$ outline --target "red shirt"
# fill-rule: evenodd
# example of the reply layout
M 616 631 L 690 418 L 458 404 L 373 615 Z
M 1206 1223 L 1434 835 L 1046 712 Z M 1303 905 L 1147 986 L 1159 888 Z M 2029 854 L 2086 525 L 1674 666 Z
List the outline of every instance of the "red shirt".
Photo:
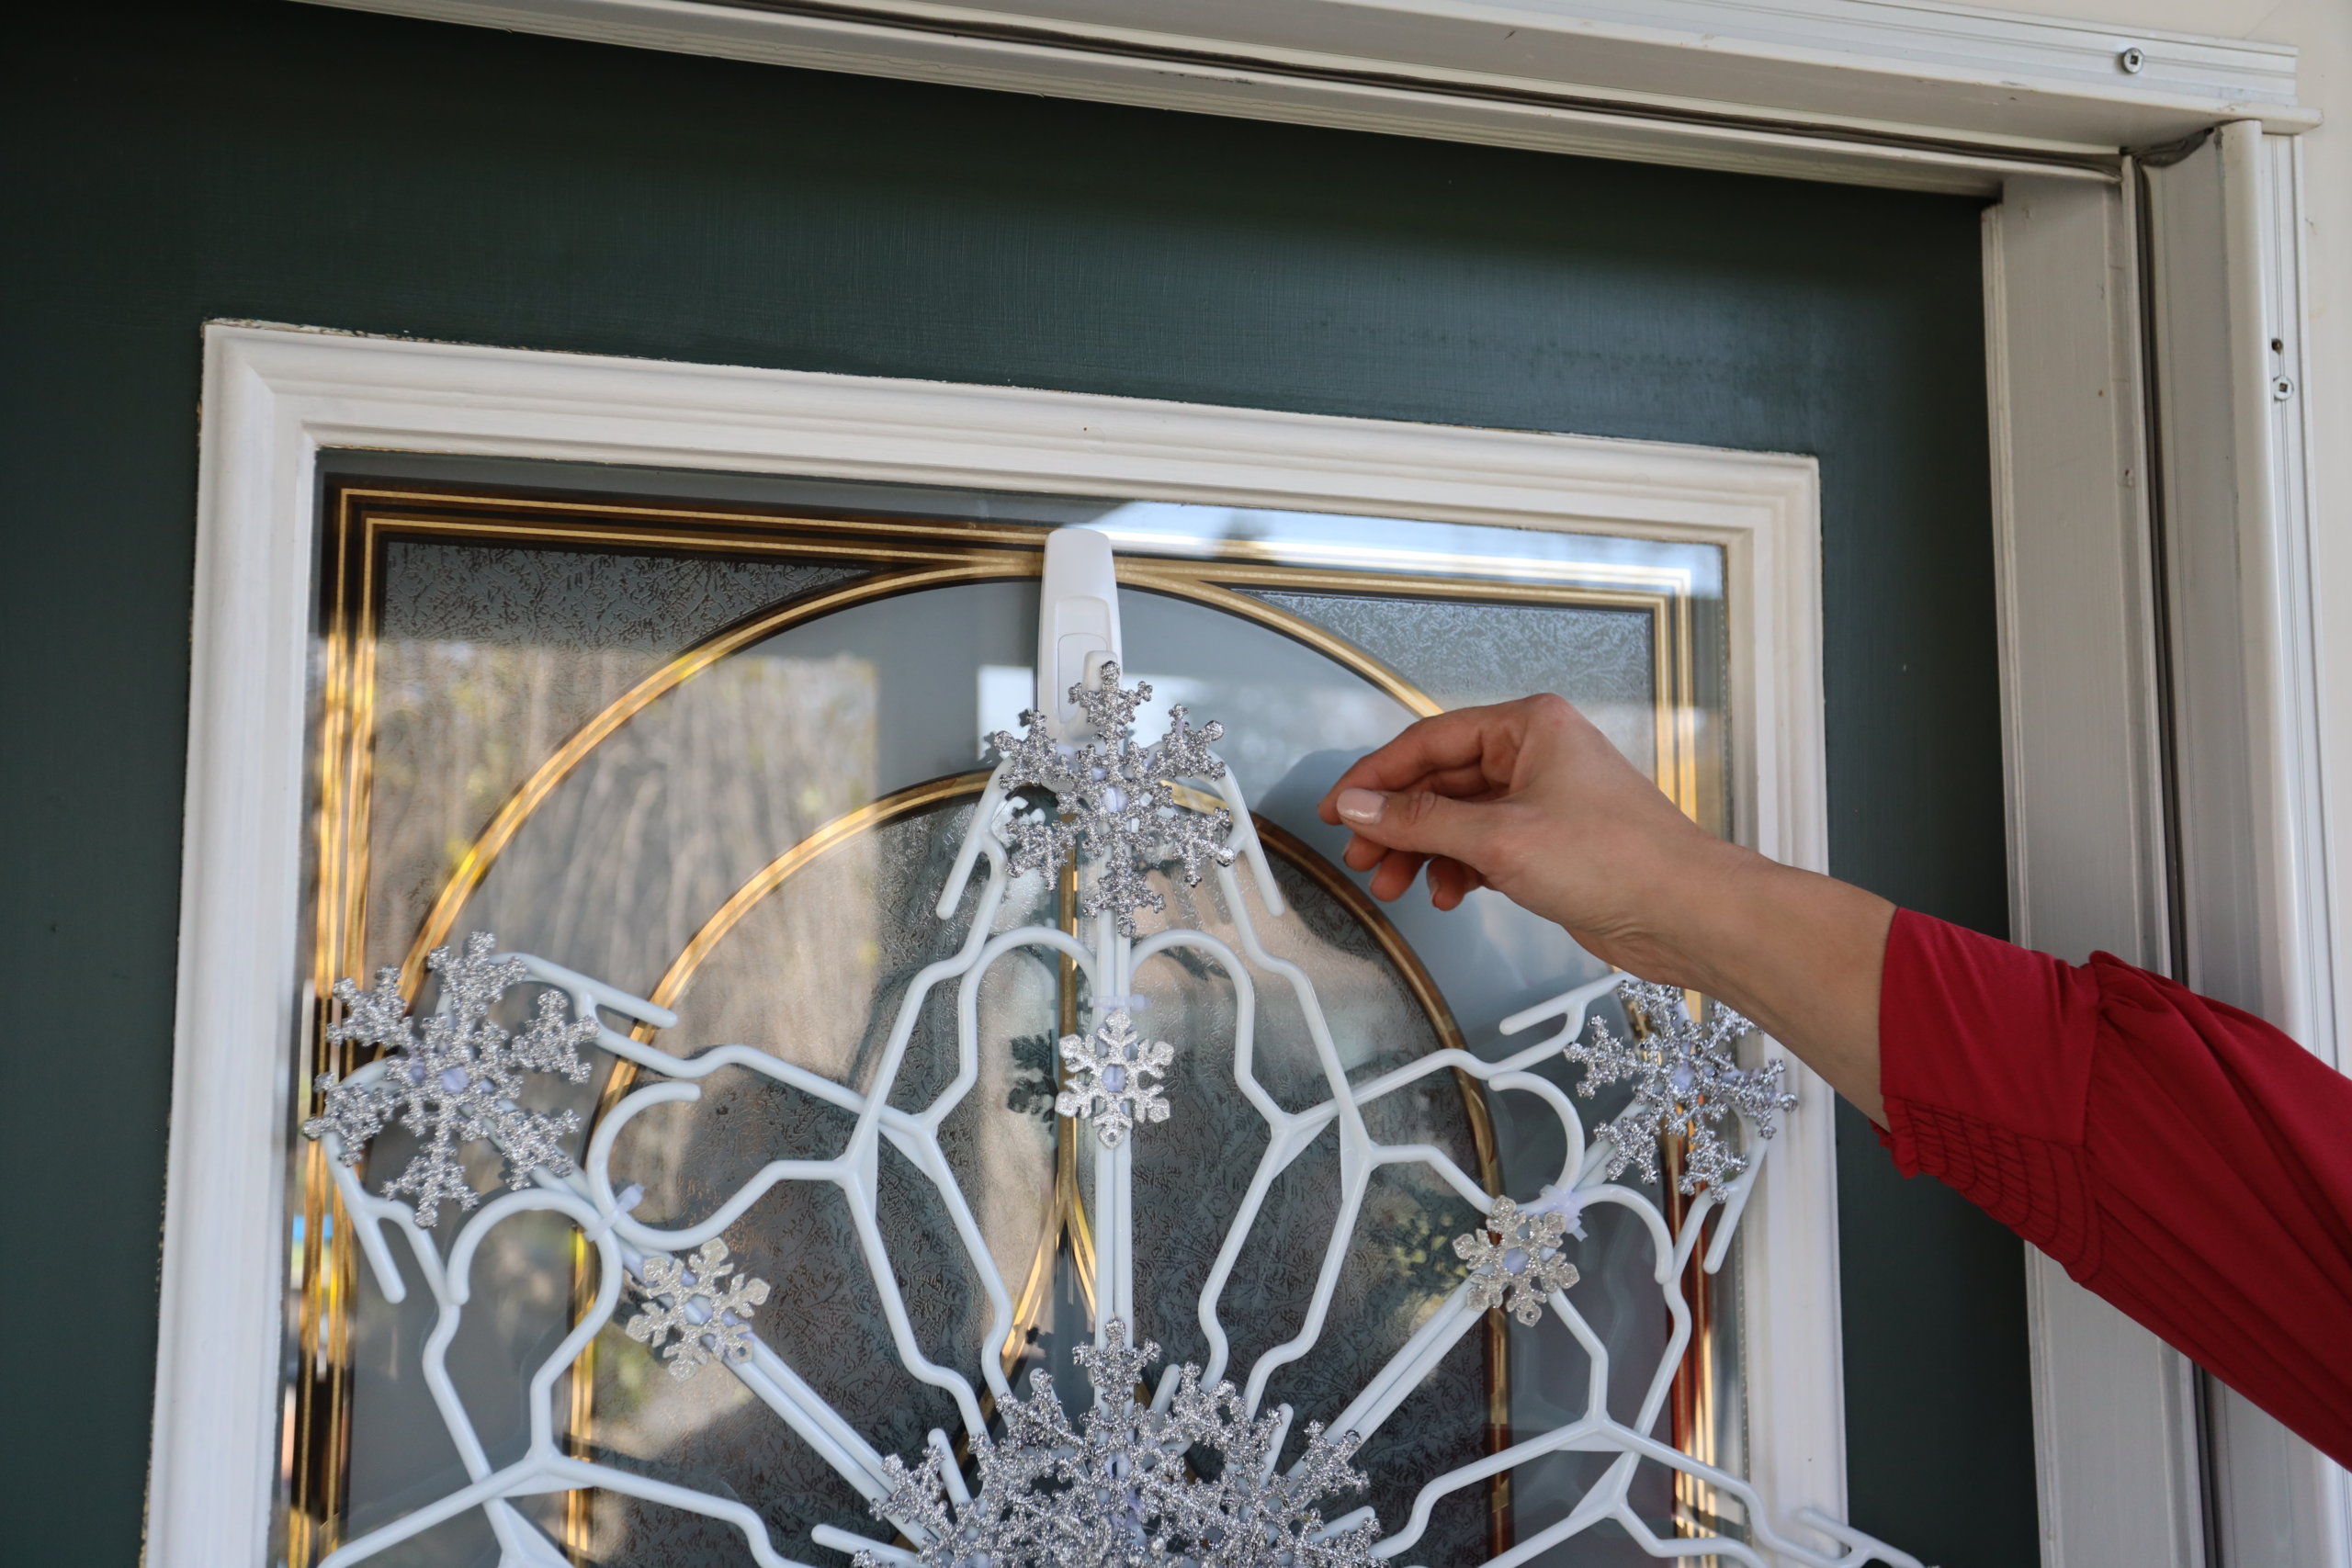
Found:
M 2063 1264 L 2072 1277 L 2179 1349 L 2341 1463 L 2352 1464 L 2352 1082 L 2264 1021 L 2101 953 L 2080 967 L 1908 911 L 1899 911 L 1888 934 L 1881 1006 L 1881 1064 L 1887 1127 L 1881 1133 L 1903 1172 L 1933 1174 Z

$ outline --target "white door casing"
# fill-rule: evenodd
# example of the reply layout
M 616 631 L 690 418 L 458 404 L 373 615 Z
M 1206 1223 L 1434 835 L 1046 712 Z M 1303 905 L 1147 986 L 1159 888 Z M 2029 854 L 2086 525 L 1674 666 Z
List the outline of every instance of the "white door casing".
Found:
M 2153 338 L 2155 427 L 2166 455 L 2160 494 L 2168 567 L 2182 893 L 2177 971 L 2190 987 L 2267 1018 L 2341 1069 L 2318 750 L 2323 672 L 2316 657 L 2310 539 L 2314 502 L 2299 332 L 2302 293 L 2299 144 L 2233 120 L 2183 159 L 2147 171 L 2152 274 L 2157 284 Z M 2240 1395 L 2205 1378 L 2212 1540 L 2226 1568 L 2268 1568 L 2352 1561 L 2352 1479 Z
M 303 996 L 298 970 L 305 727 L 318 455 L 335 446 L 592 462 L 1384 514 L 1709 542 L 1725 549 L 1734 712 L 1747 742 L 1737 762 L 1738 836 L 1781 861 L 1819 867 L 1826 862 L 1819 651 L 1818 477 L 1812 458 L 1018 390 L 429 344 L 219 323 L 207 332 L 187 819 L 148 1561 L 189 1567 L 264 1561 L 276 1464 L 288 1102 L 284 1055 Z M 1778 1139 L 1746 1223 L 1746 1323 L 1752 1478 L 1791 1514 L 1806 1506 L 1841 1516 L 1845 1503 L 1831 1093 L 1792 1061 L 1803 1102 Z

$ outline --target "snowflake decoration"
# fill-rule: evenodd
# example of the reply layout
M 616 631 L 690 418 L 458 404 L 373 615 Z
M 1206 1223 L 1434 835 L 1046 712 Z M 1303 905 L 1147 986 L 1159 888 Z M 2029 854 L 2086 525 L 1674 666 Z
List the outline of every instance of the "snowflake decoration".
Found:
M 479 1201 L 455 1153 L 460 1144 L 486 1139 L 502 1153 L 506 1185 L 520 1190 L 538 1168 L 564 1177 L 576 1168 L 559 1141 L 581 1126 L 577 1111 L 537 1112 L 515 1105 L 528 1073 L 548 1072 L 582 1083 L 592 1070 L 576 1051 L 599 1034 L 594 1018 L 571 1019 L 559 992 L 542 991 L 529 1028 L 514 1035 L 488 1020 L 507 989 L 527 978 L 519 960 L 493 961 L 494 937 L 479 931 L 469 937 L 462 958 L 443 946 L 428 954 L 427 966 L 440 976 L 441 1009 L 424 1019 L 420 1032 L 400 992 L 396 969 L 381 969 L 374 990 L 363 993 L 351 978 L 337 982 L 334 994 L 344 1009 L 343 1021 L 327 1032 L 331 1043 L 374 1045 L 385 1053 L 381 1076 L 349 1083 L 321 1074 L 316 1086 L 326 1098 L 321 1114 L 305 1121 L 301 1131 L 312 1140 L 335 1134 L 337 1158 L 356 1167 L 368 1143 L 395 1120 L 420 1136 L 424 1145 L 398 1178 L 382 1186 L 383 1196 L 413 1198 L 418 1224 L 435 1226 L 444 1199 L 469 1211 Z
M 1453 1240 L 1455 1254 L 1472 1267 L 1469 1281 L 1471 1302 L 1481 1310 L 1506 1306 L 1525 1325 L 1540 1323 L 1550 1293 L 1575 1286 L 1580 1273 L 1562 1254 L 1569 1221 L 1555 1210 L 1521 1209 L 1511 1198 L 1498 1198 L 1484 1225 Z
M 1057 1114 L 1091 1121 L 1104 1148 L 1114 1147 L 1139 1123 L 1166 1122 L 1171 1110 L 1160 1086 L 1146 1079 L 1161 1077 L 1174 1055 L 1173 1046 L 1164 1042 L 1145 1043 L 1135 1029 L 1127 1010 L 1118 1008 L 1108 1012 L 1091 1036 L 1069 1035 L 1059 1040 L 1059 1055 L 1074 1076 L 1057 1099 Z
M 1023 712 L 1024 736 L 999 730 L 988 738 L 1004 761 L 1002 779 L 1006 793 L 1033 788 L 1051 793 L 1055 807 L 1012 818 L 1004 827 L 1012 871 L 1055 873 L 1081 843 L 1097 869 L 1093 883 L 1081 893 L 1080 914 L 1113 913 L 1121 935 L 1135 936 L 1136 912 L 1164 908 L 1164 897 L 1148 886 L 1148 874 L 1162 858 L 1179 863 L 1187 886 L 1198 886 L 1204 859 L 1229 866 L 1236 856 L 1226 842 L 1233 825 L 1228 809 L 1197 812 L 1177 804 L 1175 787 L 1182 778 L 1220 779 L 1227 769 L 1209 749 L 1224 733 L 1216 721 L 1193 730 L 1182 705 L 1173 706 L 1167 735 L 1148 746 L 1137 746 L 1132 736 L 1135 711 L 1152 693 L 1148 682 L 1123 688 L 1117 663 L 1104 662 L 1096 685 L 1074 684 L 1069 691 L 1095 738 L 1075 748 L 1054 740 L 1038 711 Z
M 740 1364 L 750 1358 L 752 1341 L 749 1323 L 754 1308 L 767 1300 L 771 1289 L 765 1280 L 742 1275 L 728 1259 L 729 1249 L 722 1240 L 712 1238 L 683 1262 L 665 1254 L 648 1255 L 631 1285 L 645 1298 L 647 1307 L 626 1325 L 628 1336 L 661 1351 L 673 1377 L 683 1382 L 714 1359 Z M 664 1340 L 673 1332 L 678 1338 L 665 1345 Z
M 1634 1099 L 1602 1130 L 1613 1147 L 1605 1173 L 1612 1180 L 1639 1155 L 1645 1179 L 1658 1181 L 1657 1141 L 1670 1133 L 1685 1139 L 1685 1160 L 1679 1188 L 1685 1195 L 1736 1179 L 1749 1163 L 1724 1137 L 1718 1126 L 1734 1111 L 1753 1122 L 1759 1139 L 1774 1136 L 1778 1115 L 1796 1105 L 1796 1096 L 1779 1089 L 1784 1064 L 1777 1058 L 1758 1072 L 1737 1067 L 1730 1048 L 1754 1026 L 1728 1007 L 1715 1006 L 1702 1027 L 1685 1010 L 1682 991 L 1671 987 L 1628 979 L 1617 988 L 1630 1013 L 1642 1026 L 1637 1036 L 1620 1041 L 1596 1018 L 1590 1045 L 1574 1040 L 1564 1048 L 1566 1057 L 1587 1068 L 1577 1092 L 1589 1099 L 1601 1085 L 1626 1078 L 1634 1081 Z
M 921 1532 L 922 1568 L 966 1568 L 981 1563 L 1039 1568 L 1378 1568 L 1370 1550 L 1379 1528 L 1370 1517 L 1327 1536 L 1317 1502 L 1328 1495 L 1362 1490 L 1366 1479 L 1349 1464 L 1359 1440 L 1352 1433 L 1327 1439 L 1319 1422 L 1306 1427 L 1305 1454 L 1287 1473 L 1276 1473 L 1288 1408 L 1250 1418 L 1229 1381 L 1204 1390 L 1198 1366 L 1185 1365 L 1164 1411 L 1138 1403 L 1135 1395 L 1143 1369 L 1159 1354 L 1157 1345 L 1131 1346 L 1123 1323 L 1113 1320 L 1103 1345 L 1076 1350 L 1095 1394 L 1092 1407 L 1073 1426 L 1046 1373 L 1032 1372 L 1030 1398 L 1005 1402 L 1003 1438 L 978 1444 L 979 1490 L 966 1502 L 960 1483 L 951 1494 L 939 1445 L 912 1471 L 893 1455 L 884 1461 L 893 1487 L 874 1513 Z M 1215 1481 L 1201 1480 L 1187 1457 L 1197 1449 L 1214 1450 L 1223 1460 Z M 880 1568 L 881 1558 L 862 1551 L 855 1568 Z

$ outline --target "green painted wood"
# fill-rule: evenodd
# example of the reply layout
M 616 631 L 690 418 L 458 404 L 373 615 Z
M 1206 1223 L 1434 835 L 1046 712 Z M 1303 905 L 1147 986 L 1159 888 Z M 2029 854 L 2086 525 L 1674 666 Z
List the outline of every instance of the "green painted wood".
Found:
M 0 1447 L 12 1561 L 130 1564 L 140 1541 L 170 1050 L 201 321 L 229 316 L 547 348 L 1098 390 L 1213 402 L 1814 452 L 1823 460 L 1833 856 L 1837 871 L 1927 911 L 1999 931 L 2005 907 L 1975 209 L 1965 202 L 810 74 L 266 3 L 46 8 L 14 33 L 6 66 L 0 446 L 6 477 L 0 847 L 7 1073 L 0 1160 L 14 1207 L 55 1238 L 17 1261 L 20 1307 L 71 1327 L 15 1345 Z M 1951 1568 L 2031 1562 L 2037 1554 L 2019 1244 L 1929 1182 L 1902 1182 L 1850 1116 L 1840 1154 L 1852 1495 L 1856 1519 Z

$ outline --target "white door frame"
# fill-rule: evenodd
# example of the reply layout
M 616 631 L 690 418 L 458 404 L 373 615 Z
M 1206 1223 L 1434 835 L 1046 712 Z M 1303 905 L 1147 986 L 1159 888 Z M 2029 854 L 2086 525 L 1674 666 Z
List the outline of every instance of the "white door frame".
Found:
M 207 329 L 182 932 L 147 1562 L 163 1568 L 264 1562 L 277 1459 L 289 1078 L 286 1065 L 305 995 L 298 965 L 319 455 L 330 447 L 547 459 L 1405 516 L 1703 542 L 1724 548 L 1734 712 L 1747 743 L 1737 761 L 1738 836 L 1781 861 L 1826 865 L 1826 819 L 1821 684 L 1817 466 L 1811 457 L 1208 407 L 1108 397 L 443 344 L 218 323 Z M 1744 1347 L 1754 1479 L 1790 1519 L 1807 1506 L 1842 1517 L 1845 1503 L 1832 1094 L 1792 1058 L 1801 1104 L 1780 1133 L 1744 1223 Z
M 2320 754 L 2307 558 L 2312 489 L 2304 407 L 2301 160 L 2293 137 L 2318 118 L 2296 101 L 2294 51 L 2277 44 L 2103 28 L 1924 0 L 1274 0 L 1148 7 L 1128 0 L 831 0 L 739 6 L 694 0 L 320 0 L 356 7 L 674 51 L 1293 122 L 1989 197 L 1985 275 L 2015 936 L 2075 960 L 2098 948 L 2167 969 L 2278 1022 L 2341 1067 L 2328 888 L 2321 873 Z M 2044 1560 L 2046 1565 L 2204 1563 L 2197 1388 L 2190 1368 L 2028 1249 Z M 2352 1483 L 2312 1451 L 2226 1399 L 2211 1432 L 2220 1515 L 2267 1520 L 2275 1546 L 2232 1538 L 2226 1568 L 2352 1567 Z M 2210 728 L 2239 728 L 2251 750 L 2220 755 L 2182 739 Z M 2210 158 L 2154 150 L 2222 127 Z M 2209 871 L 2233 860 L 2250 873 L 2222 903 Z

